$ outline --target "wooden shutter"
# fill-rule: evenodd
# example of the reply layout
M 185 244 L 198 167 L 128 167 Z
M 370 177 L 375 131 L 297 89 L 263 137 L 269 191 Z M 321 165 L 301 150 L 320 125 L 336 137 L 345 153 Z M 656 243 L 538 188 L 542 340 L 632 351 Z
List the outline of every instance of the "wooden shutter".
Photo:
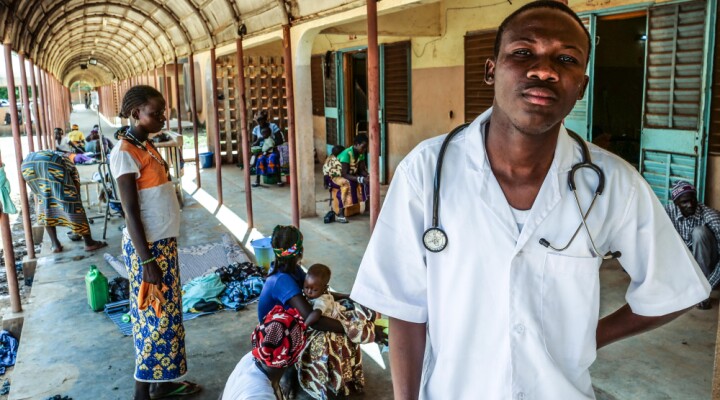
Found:
M 335 58 L 335 54 L 328 52 L 324 57 L 324 61 L 325 61 L 323 74 L 324 82 L 324 99 L 326 108 L 338 108 L 337 96 L 336 73 Z M 327 145 L 338 145 L 338 123 L 337 116 L 333 117 L 326 116 L 326 141 Z
M 685 130 L 697 130 L 699 125 L 702 79 L 705 9 L 705 1 L 699 1 L 669 6 L 652 8 L 649 15 L 648 60 L 646 91 L 646 101 L 645 126 L 652 128 L 665 128 Z
M 411 123 L 410 100 L 411 91 L 410 90 L 410 41 L 395 43 L 385 45 L 384 54 L 384 68 L 385 120 L 388 122 Z
M 324 100 L 323 77 L 323 56 L 311 56 L 311 79 L 312 101 L 312 114 L 318 116 L 324 116 Z
M 464 74 L 465 72 L 465 121 L 470 122 L 493 105 L 494 87 L 484 83 L 485 76 L 484 72 L 486 60 L 494 55 L 494 44 L 497 32 L 495 29 L 490 31 L 474 32 L 466 34 L 464 42 L 465 62 Z
M 713 75 L 712 91 L 711 106 L 711 115 L 709 131 L 710 135 L 709 140 L 709 148 L 708 150 L 711 154 L 720 155 L 720 20 L 716 21 L 715 44 L 713 67 L 714 70 Z

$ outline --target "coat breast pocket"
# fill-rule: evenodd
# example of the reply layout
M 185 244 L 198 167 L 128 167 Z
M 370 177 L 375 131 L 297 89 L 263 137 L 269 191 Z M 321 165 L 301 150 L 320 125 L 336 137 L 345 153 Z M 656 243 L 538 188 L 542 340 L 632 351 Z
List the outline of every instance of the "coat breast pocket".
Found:
M 576 257 L 547 253 L 543 269 L 541 317 L 544 343 L 547 353 L 561 369 L 573 373 L 587 369 L 596 358 L 596 331 L 599 314 L 599 275 L 600 259 L 593 257 Z

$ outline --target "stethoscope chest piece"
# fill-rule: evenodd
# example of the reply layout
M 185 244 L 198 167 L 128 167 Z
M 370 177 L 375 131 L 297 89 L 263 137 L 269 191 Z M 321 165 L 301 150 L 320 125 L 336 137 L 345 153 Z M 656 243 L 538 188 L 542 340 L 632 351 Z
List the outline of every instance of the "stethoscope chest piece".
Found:
M 441 229 L 437 227 L 431 227 L 424 232 L 423 237 L 423 242 L 426 249 L 432 252 L 440 252 L 446 248 L 448 242 L 448 238 L 445 232 Z

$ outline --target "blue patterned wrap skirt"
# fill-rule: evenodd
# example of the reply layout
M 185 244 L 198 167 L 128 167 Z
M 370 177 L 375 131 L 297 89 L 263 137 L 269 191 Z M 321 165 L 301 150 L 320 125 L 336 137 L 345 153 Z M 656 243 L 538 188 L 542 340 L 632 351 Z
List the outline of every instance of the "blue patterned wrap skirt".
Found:
M 163 273 L 163 281 L 168 289 L 165 295 L 165 301 L 160 318 L 157 317 L 151 306 L 141 312 L 138 308 L 138 297 L 140 285 L 142 281 L 142 269 L 139 258 L 129 237 L 125 234 L 123 238 L 123 258 L 128 271 L 130 286 L 130 309 L 136 357 L 135 380 L 145 382 L 160 382 L 177 380 L 185 375 L 187 370 L 185 344 L 185 333 L 183 323 L 181 288 L 176 238 L 162 239 L 149 245 L 152 256 L 165 258 L 157 262 Z

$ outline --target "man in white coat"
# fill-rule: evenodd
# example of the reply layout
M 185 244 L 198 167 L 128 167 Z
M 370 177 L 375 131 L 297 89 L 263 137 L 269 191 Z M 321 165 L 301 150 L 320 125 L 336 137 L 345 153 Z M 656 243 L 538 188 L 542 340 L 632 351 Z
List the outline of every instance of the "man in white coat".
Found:
M 691 306 L 708 297 L 710 287 L 649 186 L 631 166 L 619 158 L 588 143 L 590 159 L 604 172 L 604 190 L 587 216 L 587 225 L 571 240 L 582 219 L 568 181 L 568 172 L 583 159 L 581 145 L 568 134 L 562 122 L 586 90 L 588 79 L 585 73 L 590 51 L 590 36 L 575 13 L 560 2 L 540 0 L 523 6 L 505 20 L 499 28 L 494 57 L 486 63 L 486 82 L 496 88 L 493 107 L 452 138 L 446 150 L 440 190 L 439 227 L 446 233 L 447 243 L 443 250 L 424 246 L 423 233 L 433 225 L 433 199 L 436 164 L 444 137 L 433 138 L 418 145 L 398 166 L 350 296 L 357 302 L 390 316 L 390 353 L 395 399 L 594 399 L 589 370 L 599 347 L 667 323 Z M 603 256 L 612 250 L 621 252 L 620 262 L 631 278 L 623 307 L 599 321 L 599 269 Z M 590 205 L 600 178 L 591 169 L 583 168 L 575 173 L 578 201 L 584 213 Z

